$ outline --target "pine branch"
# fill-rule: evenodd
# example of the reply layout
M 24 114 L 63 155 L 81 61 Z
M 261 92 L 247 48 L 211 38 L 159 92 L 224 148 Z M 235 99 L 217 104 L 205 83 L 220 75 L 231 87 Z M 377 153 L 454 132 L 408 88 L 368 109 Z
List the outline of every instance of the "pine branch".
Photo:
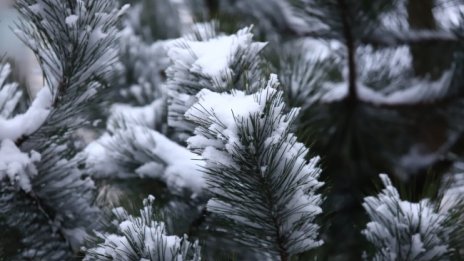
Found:
M 361 43 L 381 47 L 394 47 L 403 45 L 422 44 L 434 44 L 441 43 L 454 44 L 454 45 L 459 43 L 460 39 L 453 33 L 445 31 L 431 30 L 412 30 L 407 32 L 403 32 L 387 31 L 381 30 L 383 31 L 375 31 L 369 35 L 366 36 L 361 39 Z
M 117 208 L 113 209 L 113 213 L 117 230 L 117 234 L 97 233 L 98 241 L 104 241 L 100 243 L 96 243 L 94 247 L 86 250 L 86 254 L 85 261 L 97 260 L 100 261 L 108 260 L 121 261 L 137 261 L 141 260 L 158 261 L 197 261 L 201 260 L 199 242 L 190 243 L 186 235 L 182 238 L 175 236 L 168 236 L 166 232 L 165 224 L 155 220 L 155 215 L 153 207 L 154 197 L 150 196 L 143 201 L 143 209 L 140 210 L 140 217 L 131 216 L 124 208 Z
M 76 121 L 70 119 L 75 119 L 95 97 L 95 93 L 106 85 L 106 83 L 111 77 L 110 65 L 116 61 L 116 51 L 114 45 L 117 35 L 115 26 L 122 12 L 114 8 L 114 2 L 110 0 L 100 1 L 95 0 L 58 2 L 51 0 L 38 1 L 34 0 L 22 0 L 17 3 L 17 9 L 24 18 L 18 25 L 21 31 L 17 31 L 18 36 L 33 50 L 41 65 L 49 89 L 52 97 L 51 110 L 45 122 L 32 134 L 22 138 L 18 143 L 24 149 L 37 148 L 49 141 L 49 137 L 58 132 L 62 132 L 63 135 L 81 126 L 84 120 Z
M 255 86 L 245 84 L 246 80 L 259 78 L 261 73 L 259 66 L 261 61 L 258 55 L 266 44 L 252 41 L 251 27 L 239 30 L 236 34 L 228 36 L 217 36 L 213 29 L 215 25 L 205 25 L 199 25 L 192 35 L 187 36 L 175 42 L 169 49 L 168 54 L 173 63 L 167 70 L 168 79 L 167 84 L 169 97 L 168 102 L 168 123 L 177 133 L 182 134 L 184 140 L 191 135 L 195 126 L 184 118 L 184 112 L 196 102 L 195 95 L 204 88 L 216 91 L 225 92 L 235 88 L 252 92 L 256 90 Z
M 363 205 L 371 219 L 363 233 L 376 249 L 372 260 L 447 260 L 451 257 L 453 249 L 449 247 L 450 239 L 450 235 L 456 226 L 447 221 L 450 216 L 450 212 L 440 211 L 436 204 L 427 199 L 424 199 L 417 203 L 410 202 L 401 200 L 398 192 L 393 186 L 387 175 L 383 174 L 380 176 L 385 188 L 377 197 L 366 197 Z
M 447 31 L 433 30 L 415 30 L 396 32 L 397 31 L 375 30 L 374 31 L 361 37 L 359 42 L 366 45 L 372 45 L 378 47 L 398 47 L 403 45 L 422 44 L 433 44 L 442 43 L 456 45 L 459 43 L 460 39 L 456 34 Z M 295 34 L 295 36 L 302 37 L 320 38 L 324 40 L 327 36 L 316 31 L 300 34 Z
M 238 242 L 256 249 L 262 249 L 278 256 L 283 260 L 287 260 L 293 255 L 319 246 L 323 243 L 317 239 L 318 226 L 314 222 L 315 217 L 321 212 L 320 206 L 322 199 L 316 192 L 323 184 L 317 180 L 321 170 L 316 167 L 319 158 L 312 158 L 309 163 L 303 159 L 308 150 L 290 133 L 290 127 L 297 114 L 297 110 L 291 110 L 288 114 L 284 113 L 285 106 L 281 93 L 274 89 L 278 83 L 274 75 L 266 86 L 261 88 L 254 96 L 241 91 L 219 94 L 205 89 L 197 95 L 199 102 L 187 111 L 186 117 L 198 126 L 195 130 L 196 135 L 188 139 L 189 148 L 201 154 L 207 163 L 205 169 L 212 197 L 207 206 L 209 210 L 231 225 L 226 229 Z
M 13 251 L 9 248 L 7 252 L 14 253 L 14 256 L 4 256 L 13 260 L 35 259 L 46 260 L 59 260 L 72 258 L 69 248 L 63 235 L 53 224 L 53 221 L 40 204 L 31 195 L 12 187 L 2 181 L 0 189 L 0 229 L 6 231 L 13 226 L 20 237 L 20 242 L 12 242 L 16 248 Z M 17 245 L 23 245 L 22 249 L 18 251 Z
M 87 169 L 94 179 L 114 179 L 118 178 L 125 179 L 138 178 L 159 180 L 167 185 L 171 193 L 176 194 L 183 194 L 186 192 L 192 196 L 201 194 L 205 185 L 201 171 L 201 162 L 199 157 L 155 130 L 138 122 L 130 122 L 130 109 L 125 107 L 128 118 L 121 117 L 109 127 L 109 132 L 105 134 L 99 139 L 88 145 L 85 151 Z M 150 113 L 156 108 L 149 106 Z
M 23 18 L 18 24 L 20 29 L 16 32 L 28 46 L 33 50 L 40 62 L 47 84 L 39 93 L 27 112 L 1 122 L 7 127 L 2 128 L 2 146 L 15 147 L 9 140 L 14 140 L 23 152 L 31 152 L 31 159 L 36 158 L 29 168 L 29 177 L 16 172 L 14 177 L 20 177 L 20 187 L 17 191 L 3 190 L 0 196 L 11 198 L 6 204 L 13 218 L 24 213 L 22 205 L 32 205 L 27 214 L 34 218 L 32 226 L 42 226 L 40 233 L 28 234 L 24 228 L 18 226 L 28 225 L 6 220 L 4 226 L 21 231 L 20 240 L 25 246 L 17 250 L 27 256 L 29 249 L 41 259 L 55 260 L 68 259 L 79 249 L 87 235 L 87 229 L 95 228 L 99 210 L 93 206 L 95 194 L 93 181 L 84 177 L 79 166 L 82 162 L 80 158 L 75 157 L 76 153 L 70 138 L 74 130 L 85 124 L 83 112 L 88 104 L 96 97 L 95 92 L 103 87 L 110 76 L 109 65 L 115 61 L 116 55 L 114 45 L 117 30 L 115 26 L 121 13 L 114 6 L 111 0 L 58 1 L 54 0 L 19 0 L 17 7 Z M 0 165 L 19 166 L 22 155 L 17 154 L 11 163 L 7 157 L 0 157 Z M 43 244 L 43 248 L 37 242 L 48 238 L 52 241 Z M 47 245 L 56 245 L 56 249 L 47 247 Z

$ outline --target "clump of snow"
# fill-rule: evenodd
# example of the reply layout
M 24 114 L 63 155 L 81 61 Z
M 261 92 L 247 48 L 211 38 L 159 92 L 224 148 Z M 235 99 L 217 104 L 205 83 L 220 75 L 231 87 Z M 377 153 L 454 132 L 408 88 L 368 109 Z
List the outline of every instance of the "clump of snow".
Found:
M 209 130 L 218 134 L 228 141 L 228 145 L 232 146 L 238 141 L 237 132 L 237 126 L 236 119 L 242 119 L 260 111 L 262 106 L 253 95 L 247 95 L 241 91 L 236 91 L 231 94 L 223 93 L 218 93 L 205 89 L 204 89 L 197 95 L 200 106 L 194 106 L 186 112 L 187 119 L 195 120 L 196 119 L 202 119 L 205 115 L 204 111 L 198 109 L 201 107 L 211 110 L 211 112 L 207 120 L 214 121 L 209 127 Z M 189 147 L 197 148 L 209 145 L 211 141 L 206 141 L 203 136 L 198 136 L 198 135 L 188 139 Z M 214 152 L 218 155 L 222 154 L 219 152 Z M 219 137 L 214 137 L 214 141 Z M 220 121 L 214 122 L 217 119 Z
M 33 176 L 37 175 L 37 170 L 34 163 L 40 161 L 41 157 L 39 153 L 33 151 L 29 154 L 21 152 L 16 146 L 13 141 L 6 139 L 1 142 L 0 149 L 0 180 L 8 178 L 11 183 L 18 186 L 26 192 L 30 192 L 32 187 L 30 180 Z
M 125 104 L 114 104 L 111 108 L 110 112 L 110 116 L 108 120 L 108 127 L 110 131 L 117 127 L 119 121 L 124 120 L 126 124 L 132 124 L 145 126 L 150 127 L 155 127 L 157 122 L 162 118 L 162 114 L 164 111 L 165 101 L 162 99 L 156 99 L 150 104 L 143 106 L 136 107 Z
M 0 140 L 7 139 L 16 140 L 23 136 L 29 135 L 33 133 L 44 123 L 48 116 L 50 112 L 52 101 L 52 96 L 50 92 L 49 88 L 45 87 L 40 90 L 35 99 L 28 110 L 23 114 L 18 115 L 10 119 L 6 119 L 0 116 Z
M 232 62 L 242 55 L 240 52 L 249 48 L 258 51 L 262 49 L 265 45 L 264 43 L 252 42 L 252 35 L 249 28 L 244 28 L 235 34 L 227 36 L 221 36 L 207 40 L 202 42 L 183 39 L 175 43 L 169 48 L 168 55 L 175 63 L 179 63 L 188 64 L 190 73 L 203 75 L 211 79 L 219 86 L 225 85 L 230 78 L 234 75 L 233 68 L 231 68 Z
M 205 186 L 205 182 L 201 170 L 203 163 L 200 157 L 174 142 L 169 139 L 160 133 L 146 127 L 137 125 L 130 125 L 123 128 L 116 130 L 112 135 L 106 134 L 96 141 L 89 144 L 85 150 L 87 166 L 91 169 L 96 178 L 106 177 L 131 178 L 139 177 L 160 179 L 173 191 L 188 189 L 196 194 L 201 193 Z M 124 162 L 126 158 L 130 163 L 140 164 L 134 173 L 125 171 Z
M 410 82 L 408 88 L 387 93 L 375 90 L 359 82 L 357 86 L 358 98 L 362 101 L 377 105 L 406 105 L 411 104 L 432 102 L 441 99 L 446 95 L 452 79 L 452 71 L 448 71 L 443 74 L 441 78 L 435 81 L 419 80 L 414 80 Z M 326 92 L 322 91 L 320 97 L 315 97 L 314 100 L 319 100 L 323 102 L 332 102 L 341 100 L 348 96 L 348 84 L 345 82 L 340 82 L 338 83 L 327 83 L 324 87 Z
M 417 203 L 401 200 L 398 192 L 389 179 L 387 175 L 381 173 L 380 177 L 385 187 L 379 195 L 375 197 L 371 196 L 365 198 L 363 205 L 371 221 L 367 224 L 367 228 L 362 232 L 371 243 L 377 248 L 373 260 L 440 260 L 446 256 L 449 250 L 449 229 L 446 225 L 446 216 L 438 212 L 432 203 L 427 199 L 423 199 Z
M 77 15 L 70 15 L 65 18 L 65 23 L 70 27 L 75 26 L 75 25 L 77 22 L 79 18 Z

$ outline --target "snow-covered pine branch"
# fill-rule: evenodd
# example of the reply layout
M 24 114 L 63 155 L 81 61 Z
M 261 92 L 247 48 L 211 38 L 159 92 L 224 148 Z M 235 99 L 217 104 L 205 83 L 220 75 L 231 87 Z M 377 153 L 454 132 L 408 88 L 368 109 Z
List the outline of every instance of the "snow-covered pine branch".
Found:
M 2 213 L 8 213 L 8 218 L 0 220 L 2 230 L 14 230 L 18 232 L 17 238 L 19 249 L 8 258 L 17 259 L 66 260 L 71 258 L 79 249 L 87 235 L 87 230 L 97 225 L 97 220 L 99 211 L 93 204 L 95 195 L 93 180 L 84 178 L 80 168 L 81 159 L 75 156 L 76 152 L 70 138 L 73 131 L 85 123 L 84 111 L 110 77 L 109 65 L 115 61 L 116 51 L 114 44 L 117 30 L 115 26 L 121 13 L 115 6 L 112 0 L 86 0 L 68 1 L 46 0 L 19 0 L 17 7 L 22 16 L 16 32 L 35 53 L 39 61 L 46 80 L 46 86 L 41 89 L 27 111 L 23 113 L 0 119 L 2 147 L 2 153 L 8 153 L 8 157 L 0 158 L 2 172 L 7 171 L 6 175 L 2 173 L 0 204 Z
M 261 75 L 259 68 L 260 59 L 259 54 L 266 43 L 253 42 L 251 28 L 245 28 L 240 30 L 235 34 L 227 36 L 222 35 L 216 36 L 214 24 L 197 25 L 196 30 L 190 35 L 175 41 L 169 49 L 168 54 L 173 63 L 167 70 L 168 79 L 167 83 L 169 99 L 168 124 L 177 132 L 186 134 L 181 139 L 186 140 L 193 132 L 195 126 L 184 119 L 184 114 L 196 101 L 195 95 L 203 89 L 208 89 L 218 92 L 227 91 L 233 89 L 240 89 L 250 93 L 256 90 L 255 84 Z
M 427 199 L 423 199 L 416 203 L 402 200 L 397 190 L 392 184 L 387 175 L 383 174 L 380 177 L 385 187 L 379 195 L 366 197 L 364 201 L 363 205 L 371 221 L 367 224 L 367 228 L 362 232 L 369 242 L 373 244 L 375 250 L 372 256 L 372 260 L 449 260 L 453 250 L 450 246 L 450 234 L 460 225 L 455 222 L 449 222 L 451 212 L 441 210 L 437 204 Z
M 50 112 L 42 126 L 32 135 L 28 135 L 18 142 L 25 148 L 44 146 L 56 133 L 65 134 L 81 126 L 85 121 L 80 117 L 85 108 L 96 96 L 99 90 L 105 86 L 111 77 L 112 69 L 109 65 L 115 63 L 117 56 L 117 49 L 115 41 L 118 34 L 116 24 L 123 11 L 115 8 L 115 4 L 113 0 L 98 1 L 94 0 L 63 1 L 49 0 L 19 0 L 16 7 L 24 19 L 19 22 L 17 34 L 33 51 L 38 59 L 45 77 L 46 85 L 51 95 Z
M 295 108 L 287 112 L 282 96 L 282 92 L 277 90 L 278 82 L 276 75 L 271 75 L 269 82 L 263 84 L 255 94 L 249 94 L 240 90 L 233 90 L 228 93 L 220 93 L 204 89 L 197 94 L 198 102 L 186 112 L 186 118 L 196 124 L 195 135 L 187 140 L 190 149 L 200 154 L 206 162 L 205 171 L 212 198 L 207 205 L 207 209 L 230 222 L 231 226 L 227 228 L 236 240 L 257 250 L 262 249 L 285 260 L 295 254 L 320 246 L 323 242 L 317 238 L 319 226 L 315 223 L 316 216 L 322 212 L 320 206 L 322 199 L 317 190 L 324 184 L 318 180 L 321 171 L 317 166 L 319 158 L 315 157 L 308 161 L 304 158 L 309 150 L 304 145 L 296 141 L 296 137 L 291 133 L 291 124 L 299 111 Z
M 153 114 L 160 109 L 157 105 L 162 101 L 157 100 L 151 105 L 144 107 L 124 107 L 124 113 L 115 113 L 115 117 L 109 120 L 108 132 L 88 146 L 85 151 L 87 167 L 95 179 L 122 178 L 144 178 L 155 179 L 165 182 L 171 193 L 179 193 L 185 190 L 196 195 L 200 194 L 205 186 L 202 173 L 200 169 L 201 164 L 200 157 L 181 146 L 154 129 L 152 124 L 144 124 L 144 120 L 155 118 Z
M 126 27 L 121 33 L 119 54 L 120 62 L 117 68 L 120 76 L 116 83 L 117 99 L 118 103 L 112 104 L 109 114 L 106 133 L 97 140 L 90 143 L 85 151 L 87 171 L 96 179 L 120 179 L 143 178 L 159 180 L 167 184 L 170 191 L 176 194 L 185 191 L 198 195 L 204 186 L 204 180 L 198 166 L 200 164 L 199 157 L 177 143 L 177 132 L 168 131 L 167 124 L 165 83 L 162 75 L 170 63 L 170 60 L 166 53 L 166 48 L 174 41 L 158 41 L 150 45 L 144 42 L 134 33 L 130 27 Z M 185 39 L 207 39 L 216 35 L 214 23 L 194 25 Z M 168 157 L 173 154 L 169 151 L 174 151 L 177 157 Z
M 103 242 L 97 244 L 95 247 L 86 250 L 86 254 L 85 261 L 97 260 L 100 261 L 108 260 L 121 261 L 137 261 L 141 260 L 148 261 L 198 261 L 201 259 L 200 252 L 200 247 L 197 241 L 193 243 L 189 242 L 187 236 L 180 238 L 174 235 L 169 236 L 166 232 L 165 224 L 155 220 L 155 213 L 153 207 L 154 197 L 150 196 L 143 201 L 143 209 L 140 210 L 140 216 L 132 216 L 124 209 L 120 207 L 113 210 L 117 227 L 117 233 L 113 234 L 107 234 L 97 233 L 98 240 Z

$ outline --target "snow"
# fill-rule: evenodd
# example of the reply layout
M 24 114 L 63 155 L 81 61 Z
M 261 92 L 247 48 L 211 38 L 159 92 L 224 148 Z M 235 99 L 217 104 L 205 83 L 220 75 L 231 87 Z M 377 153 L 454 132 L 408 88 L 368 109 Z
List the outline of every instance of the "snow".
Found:
M 106 178 L 110 177 L 119 178 L 153 178 L 162 180 L 173 192 L 185 189 L 189 189 L 195 194 L 200 194 L 205 186 L 206 186 L 201 169 L 204 163 L 199 156 L 191 152 L 185 148 L 172 141 L 160 133 L 143 126 L 130 125 L 128 129 L 123 129 L 117 130 L 113 136 L 106 134 L 96 141 L 89 144 L 85 149 L 86 161 L 87 165 L 95 175 L 94 178 Z M 123 171 L 118 160 L 121 151 L 117 151 L 111 144 L 116 144 L 132 151 L 129 152 L 122 150 L 122 153 L 133 153 L 133 158 L 137 159 L 140 163 L 140 167 L 136 168 L 135 173 L 127 173 Z M 130 140 L 130 145 L 125 144 L 127 138 Z
M 90 169 L 94 176 L 94 178 L 102 177 L 108 177 L 112 175 L 117 175 L 120 171 L 120 169 L 116 162 L 111 158 L 107 149 L 103 144 L 111 142 L 111 136 L 108 134 L 103 134 L 99 139 L 88 144 L 83 153 L 84 153 L 87 167 Z
M 27 111 L 23 114 L 18 115 L 10 119 L 6 119 L 0 116 L 0 140 L 7 139 L 16 140 L 24 136 L 30 135 L 36 131 L 45 121 L 49 115 L 52 102 L 52 97 L 49 88 L 45 87 L 40 90 L 35 99 Z
M 234 73 L 230 63 L 239 57 L 235 56 L 241 56 L 240 50 L 261 50 L 265 45 L 265 43 L 253 43 L 252 40 L 253 35 L 249 32 L 250 28 L 244 28 L 237 32 L 237 34 L 226 36 L 221 36 L 201 42 L 184 39 L 173 43 L 168 50 L 168 55 L 174 62 L 186 64 L 186 62 L 191 63 L 189 69 L 190 73 L 201 74 L 211 78 L 214 82 L 220 86 L 227 83 L 227 80 L 231 78 Z
M 65 23 L 70 27 L 75 26 L 75 25 L 77 22 L 79 18 L 77 15 L 70 15 L 65 18 Z
M 295 136 L 290 133 L 290 124 L 296 116 L 298 109 L 292 109 L 288 112 L 283 101 L 282 92 L 276 91 L 279 83 L 276 75 L 271 75 L 267 85 L 254 94 L 248 94 L 242 91 L 233 90 L 229 93 L 219 93 L 204 89 L 197 94 L 198 102 L 188 110 L 185 115 L 188 120 L 195 122 L 198 126 L 194 132 L 195 136 L 187 139 L 188 148 L 200 154 L 206 160 L 206 168 L 209 174 L 207 178 L 212 184 L 210 188 L 213 194 L 219 194 L 222 198 L 214 197 L 207 203 L 207 208 L 214 213 L 226 216 L 245 226 L 265 229 L 265 225 L 250 219 L 242 213 L 252 212 L 256 216 L 264 216 L 272 220 L 269 213 L 259 208 L 260 202 L 256 202 L 257 198 L 261 198 L 260 191 L 250 195 L 238 190 L 223 188 L 223 182 L 237 182 L 236 187 L 242 186 L 248 189 L 264 185 L 254 179 L 246 181 L 238 177 L 227 177 L 227 181 L 223 181 L 225 173 L 230 176 L 256 166 L 260 171 L 260 175 L 277 188 L 276 198 L 288 191 L 293 191 L 290 195 L 282 196 L 282 201 L 275 204 L 280 207 L 276 210 L 286 214 L 286 218 L 281 224 L 282 233 L 287 234 L 286 246 L 291 253 L 298 253 L 312 248 L 321 245 L 323 241 L 317 240 L 318 225 L 313 223 L 314 218 L 323 211 L 320 207 L 322 197 L 314 192 L 324 184 L 317 180 L 321 171 L 317 166 L 319 157 L 312 158 L 308 163 L 304 157 L 308 151 L 302 143 L 298 143 Z M 248 152 L 256 150 L 257 143 L 262 155 L 256 155 L 256 159 L 243 159 Z M 252 204 L 257 204 L 256 209 L 249 209 Z M 239 204 L 232 204 L 236 202 L 243 202 L 243 206 Z M 282 180 L 288 175 L 287 182 Z M 308 237 L 308 231 L 314 234 Z
M 200 249 L 197 247 L 197 243 L 192 244 L 187 241 L 187 235 L 182 238 L 172 235 L 167 235 L 164 223 L 154 220 L 155 215 L 153 208 L 154 197 L 150 196 L 142 202 L 144 206 L 140 211 L 140 217 L 129 215 L 127 211 L 121 207 L 113 209 L 113 213 L 116 217 L 115 224 L 118 230 L 116 234 L 105 234 L 97 233 L 98 238 L 104 239 L 104 242 L 95 247 L 87 251 L 87 255 L 83 260 L 96 260 L 90 257 L 99 257 L 98 259 L 105 257 L 112 260 L 131 260 L 135 258 L 138 260 L 151 260 L 155 256 L 157 260 L 191 260 L 185 258 L 191 254 L 198 257 Z M 198 260 L 194 258 L 192 260 Z
M 122 119 L 128 124 L 132 124 L 141 125 L 149 127 L 153 127 L 157 121 L 159 121 L 162 116 L 161 113 L 163 113 L 165 104 L 163 99 L 156 99 L 150 104 L 143 106 L 136 107 L 125 104 L 115 104 L 111 106 L 110 112 L 110 116 L 108 122 L 109 130 L 113 130 L 115 128 L 113 126 Z
M 225 74 L 230 75 L 232 70 L 228 66 L 228 62 L 230 58 L 230 53 L 223 50 L 235 50 L 236 39 L 231 37 L 221 37 L 219 38 L 210 40 L 209 42 L 203 43 L 194 42 L 188 43 L 191 49 L 199 58 L 193 63 L 191 70 L 201 72 L 206 75 L 220 75 L 221 71 Z
M 199 101 L 196 105 L 192 106 L 185 114 L 186 118 L 192 120 L 206 118 L 213 123 L 208 127 L 209 131 L 215 133 L 215 137 L 209 138 L 202 136 L 201 131 L 195 130 L 196 135 L 187 139 L 188 147 L 194 150 L 198 148 L 204 148 L 202 157 L 211 161 L 221 162 L 221 164 L 229 165 L 233 164 L 225 153 L 229 153 L 234 150 L 235 144 L 240 144 L 237 130 L 237 121 L 246 120 L 249 116 L 259 112 L 262 110 L 263 105 L 258 103 L 257 98 L 253 95 L 248 95 L 241 91 L 234 91 L 230 94 L 226 93 L 219 93 L 213 92 L 207 89 L 203 89 L 197 96 Z M 219 145 L 216 140 L 226 140 L 225 148 L 228 152 L 220 151 L 223 146 L 213 147 L 207 147 L 213 144 Z
M 245 120 L 250 116 L 262 112 L 265 105 L 264 101 L 276 93 L 276 91 L 273 87 L 278 84 L 277 76 L 272 74 L 266 88 L 255 94 L 250 95 L 242 91 L 233 90 L 231 93 L 219 93 L 204 89 L 197 94 L 198 103 L 193 106 L 186 112 L 185 116 L 189 119 L 193 121 L 197 119 L 201 119 L 207 116 L 207 120 L 213 123 L 209 126 L 209 130 L 220 136 L 226 137 L 230 146 L 238 142 L 237 131 L 238 122 Z M 207 140 L 196 130 L 197 135 L 189 139 L 190 143 L 192 147 L 204 147 L 216 142 L 214 140 Z
M 120 11 L 118 11 L 116 16 L 119 17 L 123 15 L 127 14 L 127 13 L 131 6 L 130 4 L 125 4 L 118 10 Z
M 12 140 L 6 139 L 1 142 L 0 149 L 0 180 L 8 178 L 11 184 L 17 185 L 26 192 L 30 192 L 32 188 L 30 180 L 33 176 L 37 175 L 37 170 L 35 167 L 34 163 L 40 161 L 41 157 L 37 152 L 33 151 L 29 154 L 21 152 L 16 146 Z
M 439 25 L 443 28 L 448 30 L 453 29 L 459 26 L 462 21 L 462 14 L 464 11 L 464 4 L 457 1 L 442 0 L 438 0 L 433 10 L 433 14 Z
M 375 90 L 358 82 L 357 88 L 358 94 L 358 98 L 362 101 L 376 105 L 406 105 L 411 104 L 432 102 L 444 97 L 446 94 L 452 78 L 452 71 L 448 71 L 443 74 L 441 78 L 435 81 L 417 80 L 412 81 L 408 87 L 404 89 L 391 92 L 392 93 L 384 93 Z M 327 91 L 320 96 L 321 102 L 330 102 L 342 100 L 343 98 L 347 97 L 348 91 L 348 84 L 345 82 L 340 82 L 338 83 L 327 83 L 324 87 Z M 318 100 L 317 96 L 314 100 Z
M 202 162 L 200 157 L 197 155 L 192 153 L 183 147 L 172 141 L 158 132 L 152 131 L 150 136 L 152 137 L 156 144 L 156 146 L 150 150 L 168 165 L 167 166 L 163 175 L 168 186 L 174 188 L 190 188 L 195 192 L 200 193 L 205 186 L 205 183 L 201 169 Z M 137 137 L 143 137 L 142 133 Z M 142 140 L 140 144 L 144 144 Z

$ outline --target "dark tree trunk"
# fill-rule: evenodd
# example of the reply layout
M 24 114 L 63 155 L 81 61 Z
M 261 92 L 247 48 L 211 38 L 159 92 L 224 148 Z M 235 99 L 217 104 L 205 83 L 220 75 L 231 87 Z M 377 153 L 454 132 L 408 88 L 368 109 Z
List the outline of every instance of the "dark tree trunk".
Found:
M 430 79 L 438 79 L 446 69 L 450 67 L 452 59 L 453 48 L 450 48 L 450 43 L 445 42 L 443 43 L 418 43 L 411 45 L 411 52 L 413 59 L 413 66 L 416 76 L 423 77 L 430 77 Z M 434 0 L 409 0 L 407 8 L 408 10 L 408 20 L 411 30 L 433 30 L 437 29 L 437 24 L 433 14 Z

